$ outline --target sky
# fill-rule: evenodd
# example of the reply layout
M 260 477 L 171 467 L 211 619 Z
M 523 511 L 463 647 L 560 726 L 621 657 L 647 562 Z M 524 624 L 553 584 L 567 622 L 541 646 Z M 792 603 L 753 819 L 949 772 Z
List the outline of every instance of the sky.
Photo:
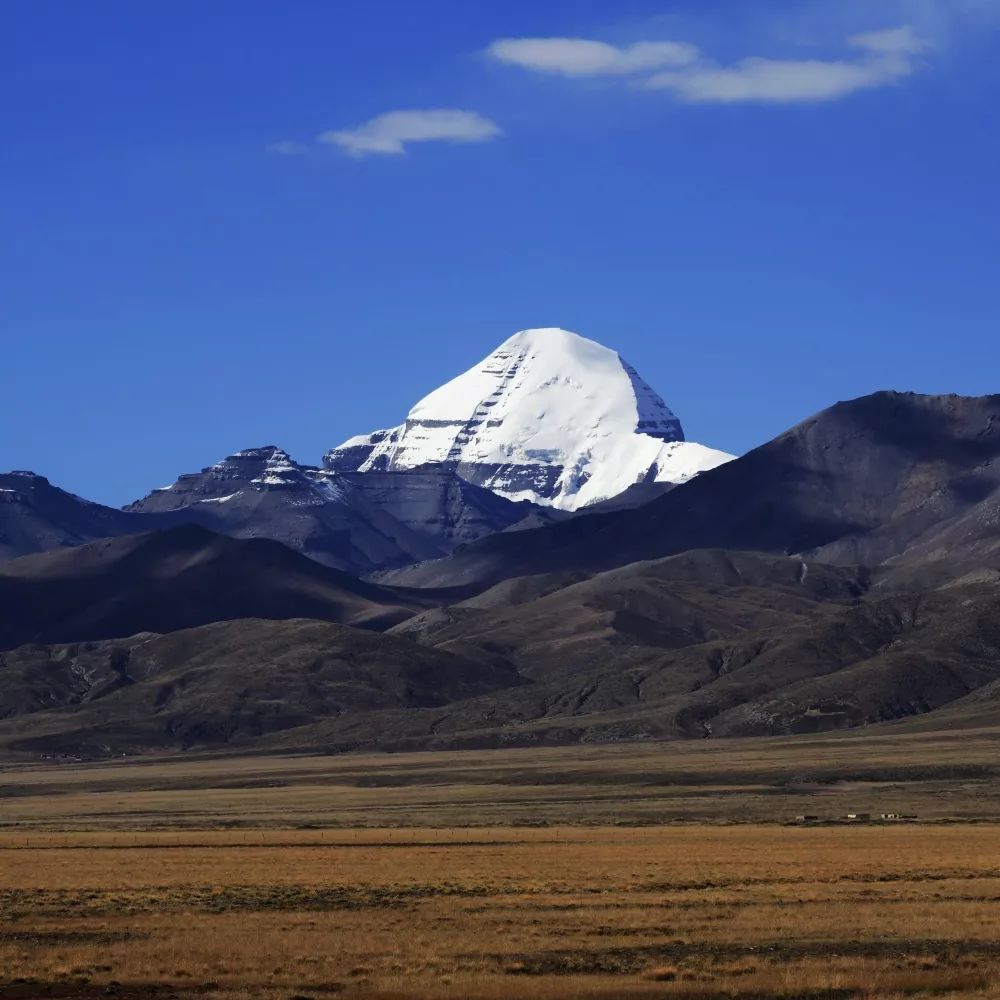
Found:
M 833 402 L 885 388 L 969 394 L 998 392 L 1000 81 L 999 0 L 338 0 L 5 0 L 0 18 L 0 440 L 0 469 L 31 469 L 90 499 L 119 506 L 242 448 L 274 443 L 308 464 L 349 436 L 398 423 L 413 403 L 524 327 L 563 326 L 617 349 L 680 415 L 689 439 L 740 454 Z

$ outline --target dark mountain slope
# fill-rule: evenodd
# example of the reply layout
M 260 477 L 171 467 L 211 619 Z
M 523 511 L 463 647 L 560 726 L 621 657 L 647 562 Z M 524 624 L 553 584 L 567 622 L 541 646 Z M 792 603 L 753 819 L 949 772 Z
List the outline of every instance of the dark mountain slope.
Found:
M 1000 714 L 1000 587 L 953 588 L 924 597 L 896 596 L 846 605 L 822 603 L 809 614 L 789 615 L 783 622 L 689 645 L 657 649 L 607 641 L 590 664 L 578 658 L 572 670 L 562 669 L 555 644 L 547 650 L 547 661 L 528 662 L 523 671 L 533 682 L 434 710 L 381 711 L 371 716 L 324 720 L 282 737 L 283 745 L 345 747 L 366 746 L 439 748 L 596 742 L 649 738 L 674 739 L 817 732 L 902 720 L 906 726 L 928 729 L 995 723 Z M 447 640 L 441 648 L 458 649 L 460 644 Z
M 182 524 L 195 524 L 234 538 L 271 538 L 324 564 L 358 575 L 444 556 L 456 546 L 525 523 L 551 524 L 557 515 L 526 502 L 516 503 L 460 479 L 452 468 L 416 469 L 398 473 L 346 476 L 297 464 L 277 446 L 241 451 L 197 473 L 182 475 L 177 481 L 120 510 L 88 502 L 31 473 L 0 473 L 0 561 L 77 545 L 103 538 L 119 537 Z
M 157 532 L 89 543 L 83 546 L 13 560 L 0 567 L 0 648 L 10 648 L 29 641 L 67 641 L 127 636 L 143 631 L 167 632 L 215 621 L 254 617 L 275 619 L 305 617 L 382 629 L 407 617 L 413 612 L 395 594 L 309 560 L 278 543 L 263 539 L 239 540 L 221 536 L 192 524 Z
M 971 692 L 967 695 L 932 713 L 894 722 L 893 727 L 896 731 L 918 733 L 980 729 L 994 729 L 1000 739 L 1000 678 Z
M 344 475 L 297 464 L 280 448 L 270 446 L 240 451 L 196 473 L 185 474 L 168 487 L 154 491 L 128 507 L 127 511 L 170 515 L 177 521 L 193 522 L 234 537 L 274 539 L 322 563 L 357 574 L 443 556 L 458 544 L 475 540 L 518 523 L 536 509 L 530 503 L 517 504 L 461 480 L 451 469 L 417 469 L 404 472 Z
M 463 548 L 447 559 L 387 575 L 386 581 L 429 586 L 494 582 L 509 577 L 565 569 L 593 571 L 697 548 L 723 548 L 806 554 L 826 562 L 878 564 L 890 559 L 932 559 L 935 550 L 920 548 L 956 529 L 961 544 L 949 546 L 948 558 L 979 557 L 985 546 L 995 544 L 1000 521 L 1000 397 L 929 396 L 884 392 L 831 407 L 740 459 L 704 473 L 637 510 L 594 515 L 516 535 L 496 535 Z M 971 518 L 971 531 L 960 523 Z
M 377 710 L 432 707 L 520 683 L 515 671 L 467 662 L 448 653 L 418 647 L 408 641 L 323 622 L 242 620 L 212 624 L 163 636 L 143 634 L 124 639 L 61 645 L 29 645 L 0 655 L 0 740 L 16 750 L 94 756 L 149 750 L 246 743 L 267 734 L 329 718 Z
M 0 744 L 39 752 L 52 747 L 88 753 L 246 741 L 260 747 L 436 747 L 808 732 L 938 716 L 949 726 L 995 716 L 1000 667 L 1000 396 L 975 399 L 882 393 L 832 407 L 741 459 L 702 475 L 637 510 L 582 515 L 542 529 L 510 531 L 463 545 L 450 558 L 390 576 L 408 582 L 459 585 L 444 608 L 442 595 L 376 587 L 319 565 L 272 541 L 234 541 L 193 526 L 16 560 L 0 568 L 0 649 L 38 637 L 51 642 L 172 631 L 222 619 L 308 617 L 394 628 L 385 661 L 363 645 L 343 645 L 330 675 L 321 656 L 297 659 L 315 644 L 297 631 L 276 631 L 271 655 L 242 677 L 253 657 L 235 621 L 218 633 L 196 629 L 172 653 L 176 679 L 140 669 L 147 636 L 85 649 L 34 647 L 7 654 Z M 340 486 L 285 465 L 286 456 L 270 453 L 246 483 L 280 491 L 302 472 L 306 489 Z M 444 657 L 470 684 L 433 691 L 448 682 L 430 665 L 426 684 L 406 671 L 425 656 Z M 188 505 L 209 509 L 235 502 L 234 491 L 207 497 L 192 481 Z M 427 508 L 418 490 L 399 524 L 419 525 Z M 384 502 L 391 505 L 395 482 L 386 481 Z M 321 680 L 303 679 L 314 662 Z
M 450 609 L 426 612 L 380 637 L 308 622 L 232 621 L 157 637 L 52 646 L 33 643 L 0 656 L 0 746 L 32 753 L 100 754 L 233 743 L 313 749 L 493 746 L 652 738 L 676 739 L 822 731 L 943 713 L 949 725 L 991 714 L 1000 677 L 1000 586 L 953 586 L 923 595 L 872 596 L 863 572 L 790 558 L 743 552 L 699 551 L 644 564 L 635 564 L 581 581 L 542 579 L 510 583 Z M 521 602 L 531 589 L 545 596 Z M 335 636 L 335 653 L 322 652 Z
M 380 506 L 368 503 L 361 492 L 336 476 L 296 464 L 281 448 L 269 446 L 241 451 L 197 473 L 182 475 L 173 485 L 154 491 L 125 509 L 130 512 L 168 514 L 187 523 L 195 523 L 235 538 L 270 538 L 327 565 L 358 574 L 444 554 L 450 548 L 400 522 Z
M 857 600 L 867 588 L 867 574 L 854 569 L 805 564 L 799 559 L 752 553 L 699 550 L 656 561 L 632 564 L 578 582 L 561 574 L 506 581 L 476 597 L 447 608 L 429 610 L 394 627 L 393 632 L 476 659 L 510 662 L 533 680 L 572 676 L 601 665 L 613 669 L 662 658 L 663 650 L 677 649 L 789 623 L 821 611 L 828 602 L 839 605 Z
M 986 586 L 955 589 L 921 595 L 903 595 L 873 600 L 828 620 L 795 627 L 692 704 L 691 713 L 710 722 L 714 735 L 754 735 L 819 731 L 920 715 L 947 706 L 1000 678 L 1000 589 Z
M 44 477 L 28 472 L 0 473 L 0 562 L 28 554 L 82 544 L 96 539 L 151 530 L 164 524 L 164 519 L 129 513 L 84 500 L 53 485 Z

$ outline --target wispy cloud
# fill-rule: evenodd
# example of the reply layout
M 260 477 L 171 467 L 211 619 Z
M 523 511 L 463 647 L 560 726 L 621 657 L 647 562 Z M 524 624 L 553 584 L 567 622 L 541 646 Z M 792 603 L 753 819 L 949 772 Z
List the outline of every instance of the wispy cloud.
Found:
M 625 47 L 618 47 L 599 41 L 577 38 L 505 38 L 494 41 L 487 50 L 489 55 L 501 62 L 520 66 L 533 71 L 576 77 L 603 75 L 625 75 L 637 72 L 686 65 L 698 58 L 698 49 L 693 45 L 671 41 L 657 41 L 641 42 Z
M 267 152 L 277 155 L 286 156 L 290 156 L 303 155 L 308 152 L 308 148 L 305 144 L 291 140 L 284 140 L 271 143 L 265 148 Z
M 629 76 L 642 89 L 669 91 L 682 101 L 693 103 L 802 103 L 834 100 L 862 90 L 888 85 L 912 74 L 920 65 L 919 58 L 930 46 L 907 25 L 852 36 L 845 40 L 853 55 L 837 59 L 779 59 L 751 56 L 725 66 L 702 54 L 695 46 L 680 42 L 642 42 L 623 48 L 583 39 L 500 39 L 487 50 L 494 58 L 536 71 L 577 77 L 603 75 Z
M 700 62 L 685 71 L 657 73 L 643 82 L 644 88 L 669 90 L 685 101 L 703 103 L 767 102 L 772 103 L 796 103 L 830 101 L 863 90 L 887 85 L 910 75 L 917 67 L 916 56 L 928 47 L 907 26 L 850 37 L 848 44 L 859 52 L 855 58 L 838 60 L 783 60 L 755 57 L 746 58 L 730 66 L 721 66 L 708 62 Z
M 853 35 L 848 40 L 849 44 L 879 54 L 912 56 L 925 51 L 929 46 L 927 42 L 917 37 L 912 27 L 906 24 L 905 26 Z
M 815 40 L 822 36 L 838 38 L 859 30 L 858 25 L 870 25 L 874 16 L 884 25 L 910 25 L 917 36 L 933 41 L 935 50 L 943 50 L 981 40 L 983 33 L 992 33 L 1000 24 L 1000 4 L 993 0 L 862 0 L 801 0 L 791 12 L 781 14 L 779 35 Z M 767 13 L 760 16 L 766 24 Z
M 456 143 L 484 142 L 500 136 L 503 132 L 495 122 L 475 112 L 453 109 L 428 109 L 424 110 L 401 110 L 384 113 L 352 129 L 323 132 L 318 138 L 320 142 L 335 145 L 355 156 L 371 154 L 403 154 L 410 143 L 441 141 Z

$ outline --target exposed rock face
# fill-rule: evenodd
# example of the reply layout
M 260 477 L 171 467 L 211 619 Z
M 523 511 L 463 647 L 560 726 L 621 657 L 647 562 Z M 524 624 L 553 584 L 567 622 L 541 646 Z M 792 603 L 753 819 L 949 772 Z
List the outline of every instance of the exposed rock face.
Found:
M 680 422 L 666 404 L 615 351 L 562 329 L 538 329 L 516 333 L 478 365 L 431 393 L 414 406 L 401 426 L 350 439 L 326 454 L 323 465 L 331 472 L 394 472 L 425 468 L 449 469 L 468 482 L 483 486 L 504 497 L 573 510 L 614 497 L 637 483 L 680 483 L 733 457 L 685 440 Z
M 128 511 L 171 511 L 190 507 L 196 504 L 225 504 L 237 501 L 249 494 L 263 494 L 274 491 L 293 496 L 302 505 L 321 506 L 330 500 L 344 501 L 347 490 L 333 477 L 294 462 L 286 451 L 272 445 L 240 451 L 196 473 L 183 474 L 169 486 L 154 490 L 144 498 L 128 506 Z
M 471 541 L 514 524 L 530 512 L 529 504 L 516 504 L 463 481 L 445 468 L 350 477 L 298 464 L 282 449 L 271 446 L 241 451 L 197 473 L 182 475 L 174 484 L 155 491 L 126 509 L 133 512 L 169 513 L 236 537 L 265 537 L 275 539 L 323 563 L 360 574 L 444 555 L 459 543 Z
M 449 550 L 429 537 L 414 532 L 380 508 L 366 502 L 363 494 L 334 474 L 297 464 L 286 452 L 274 445 L 240 451 L 197 473 L 181 475 L 176 482 L 128 506 L 127 511 L 183 513 L 183 518 L 237 538 L 261 537 L 274 539 L 327 565 L 357 573 L 438 555 Z
M 447 550 L 537 518 L 537 523 L 552 523 L 553 515 L 526 502 L 516 503 L 466 481 L 447 468 L 422 467 L 414 470 L 398 472 L 374 472 L 347 474 L 341 477 L 351 488 L 360 492 L 371 507 L 390 515 L 411 530 L 434 541 Z

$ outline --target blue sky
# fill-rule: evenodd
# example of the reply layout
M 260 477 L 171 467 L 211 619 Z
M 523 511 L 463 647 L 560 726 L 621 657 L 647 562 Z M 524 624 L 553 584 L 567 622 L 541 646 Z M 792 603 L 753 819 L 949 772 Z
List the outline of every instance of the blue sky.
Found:
M 997 337 L 1000 211 L 997 194 L 1000 5 L 990 0 L 842 0 L 478 1 L 178 0 L 8 0 L 2 10 L 4 140 L 0 156 L 0 468 L 30 468 L 89 498 L 119 505 L 242 447 L 276 442 L 307 463 L 349 435 L 398 422 L 414 401 L 523 327 L 561 325 L 617 348 L 678 412 L 691 439 L 741 453 L 819 408 L 880 388 L 976 394 L 999 391 Z

